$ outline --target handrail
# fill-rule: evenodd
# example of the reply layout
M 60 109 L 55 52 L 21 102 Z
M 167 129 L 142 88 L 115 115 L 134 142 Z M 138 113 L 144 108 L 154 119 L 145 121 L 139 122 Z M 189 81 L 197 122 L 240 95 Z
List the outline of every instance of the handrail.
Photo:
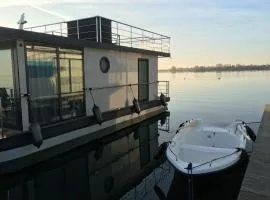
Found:
M 83 91 L 80 91 L 68 93 L 61 93 L 62 97 L 72 96 L 81 95 L 84 91 L 95 90 L 100 90 L 116 88 L 125 87 L 135 86 L 144 85 L 149 85 L 161 83 L 165 83 L 167 84 L 163 86 L 167 87 L 164 89 L 166 90 L 165 95 L 166 93 L 168 97 L 169 95 L 169 81 L 152 81 L 154 82 L 143 83 L 139 83 L 125 84 L 113 85 L 109 86 L 95 87 L 89 87 L 83 88 Z M 50 96 L 43 96 L 35 97 L 31 98 L 31 93 L 30 96 L 30 100 L 34 101 L 38 100 L 42 100 L 55 99 L 59 98 L 59 95 L 61 94 L 53 94 Z
M 168 53 L 170 52 L 170 37 L 141 28 L 114 20 L 99 16 L 91 17 L 91 19 L 96 19 L 95 22 L 89 22 L 89 24 L 79 24 L 80 20 L 90 19 L 88 18 L 78 19 L 77 20 L 65 21 L 54 23 L 29 27 L 27 27 L 23 30 L 40 32 L 59 36 L 64 37 L 72 37 L 73 39 L 84 40 L 90 39 L 92 40 L 96 40 L 97 43 L 107 43 L 109 40 L 109 43 L 116 45 L 149 50 L 154 51 Z M 111 21 L 109 25 L 102 23 L 102 20 L 106 20 Z M 77 24 L 76 26 L 70 24 L 71 21 Z M 92 27 L 96 26 L 95 29 Z
M 107 89 L 121 87 L 133 86 L 144 85 L 149 85 L 161 82 L 169 82 L 167 81 L 153 81 L 155 82 L 141 83 L 125 84 L 116 85 L 108 86 L 99 87 L 95 87 L 83 88 L 86 90 L 92 89 L 93 90 L 98 90 Z
M 155 34 L 166 37 L 166 38 L 170 38 L 171 37 L 167 36 L 157 33 L 144 29 L 131 25 L 121 22 L 114 20 L 109 19 L 104 17 L 102 17 L 102 18 L 113 21 L 117 23 L 121 24 L 134 28 L 144 31 L 154 34 Z M 102 16 L 98 16 L 96 17 L 100 17 Z

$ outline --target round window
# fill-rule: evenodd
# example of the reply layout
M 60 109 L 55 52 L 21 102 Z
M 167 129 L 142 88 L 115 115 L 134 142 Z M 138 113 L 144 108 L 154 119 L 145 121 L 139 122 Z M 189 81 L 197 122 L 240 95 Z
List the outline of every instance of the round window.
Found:
M 110 67 L 110 63 L 108 58 L 106 57 L 102 57 L 100 60 L 100 69 L 103 73 L 107 73 L 109 71 Z

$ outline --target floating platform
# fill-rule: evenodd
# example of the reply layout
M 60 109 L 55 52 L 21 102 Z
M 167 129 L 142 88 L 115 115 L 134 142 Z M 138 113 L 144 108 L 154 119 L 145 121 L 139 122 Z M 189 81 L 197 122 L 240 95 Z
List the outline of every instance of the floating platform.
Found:
M 257 136 L 257 139 L 254 145 L 253 152 L 250 159 L 242 185 L 238 198 L 238 200 L 270 200 L 270 103 L 264 107 L 265 109 L 262 118 Z

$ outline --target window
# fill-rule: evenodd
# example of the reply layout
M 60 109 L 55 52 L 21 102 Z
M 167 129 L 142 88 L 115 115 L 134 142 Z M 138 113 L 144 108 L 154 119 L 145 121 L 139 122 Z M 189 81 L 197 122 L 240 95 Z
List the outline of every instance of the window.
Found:
M 12 128 L 19 129 L 20 125 L 19 105 L 20 99 L 15 98 L 13 74 L 12 49 L 0 49 L 0 59 L 1 63 L 0 68 L 0 96 L 1 102 L 0 104 L 2 113 L 2 117 L 0 116 L 2 118 L 3 122 L 3 128 Z M 2 128 L 1 126 L 0 129 Z
M 41 124 L 46 124 L 73 117 L 84 115 L 84 96 L 83 89 L 82 58 L 82 52 L 73 50 L 56 48 L 57 47 L 49 47 L 29 45 L 27 47 L 27 57 L 28 85 L 30 96 L 30 121 L 35 121 Z
M 80 116 L 84 114 L 84 103 L 83 84 L 82 53 L 81 51 L 72 50 L 68 49 L 60 49 L 59 52 L 60 75 L 61 83 L 61 110 L 62 118 L 65 119 L 77 116 Z
M 103 73 L 107 73 L 109 71 L 110 67 L 110 63 L 108 58 L 106 57 L 102 57 L 100 60 L 100 69 Z

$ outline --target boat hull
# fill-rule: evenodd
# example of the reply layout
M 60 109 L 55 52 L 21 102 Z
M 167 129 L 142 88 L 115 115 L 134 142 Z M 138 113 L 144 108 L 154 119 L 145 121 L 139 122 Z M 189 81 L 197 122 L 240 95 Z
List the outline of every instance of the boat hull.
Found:
M 191 120 L 182 125 L 178 129 L 177 133 L 167 145 L 166 156 L 169 162 L 179 171 L 185 174 L 189 174 L 198 175 L 202 174 L 215 173 L 226 169 L 237 163 L 245 153 L 247 142 L 245 135 L 245 129 L 243 124 L 239 122 L 232 123 L 230 126 L 224 128 L 212 126 L 204 125 L 201 120 Z
M 193 199 L 205 199 L 209 200 L 213 199 L 226 200 L 230 199 L 231 200 L 237 199 L 243 178 L 248 164 L 249 158 L 247 154 L 244 152 L 238 162 L 231 166 L 222 170 L 204 174 L 193 174 L 189 175 L 180 171 L 176 167 L 173 181 L 167 196 L 167 199 L 176 199 L 176 197 L 181 197 L 181 199 L 190 199 L 192 195 Z

